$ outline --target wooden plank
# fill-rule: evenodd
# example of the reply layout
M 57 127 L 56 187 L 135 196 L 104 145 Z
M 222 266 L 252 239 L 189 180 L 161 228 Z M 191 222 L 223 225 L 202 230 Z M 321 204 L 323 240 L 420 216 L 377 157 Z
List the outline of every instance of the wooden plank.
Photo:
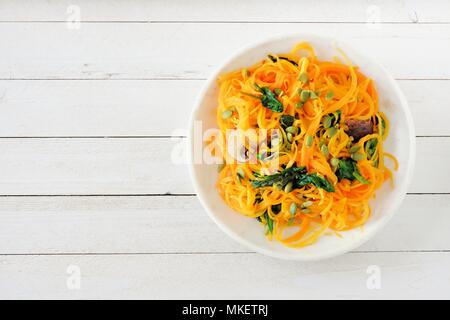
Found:
M 0 148 L 3 153 L 0 159 L 0 166 L 2 170 L 2 178 L 0 182 L 0 195 L 34 195 L 101 194 L 143 194 L 188 193 L 194 192 L 187 169 L 186 146 L 186 139 L 172 138 L 149 139 L 145 138 L 109 139 L 107 138 L 77 139 L 8 139 L 2 138 L 0 142 Z M 415 174 L 409 191 L 415 193 L 450 193 L 449 179 L 450 169 L 444 159 L 450 159 L 450 137 L 434 137 L 432 138 L 418 138 L 417 143 L 417 157 Z
M 17 197 L 0 199 L 0 253 L 94 253 L 103 252 L 142 253 L 247 251 L 220 231 L 208 217 L 195 197 L 191 196 L 167 196 L 151 197 Z
M 187 135 L 187 127 L 195 99 L 204 81 L 193 80 L 179 81 L 158 80 L 154 81 L 130 80 L 106 81 L 77 80 L 59 81 L 46 80 L 40 81 L 0 81 L 0 106 L 2 113 L 0 120 L 0 136 L 154 136 Z
M 0 202 L 0 254 L 42 254 L 149 253 L 199 253 L 250 252 L 247 248 L 230 239 L 208 217 L 196 198 L 192 196 L 160 197 L 3 197 Z M 450 227 L 450 222 L 447 218 L 450 206 L 450 195 L 408 195 L 400 210 L 386 227 L 369 242 L 355 251 L 360 252 L 393 251 L 427 251 L 450 250 L 450 236 L 447 231 Z
M 187 139 L 118 139 L 98 138 L 96 139 L 1 139 L 0 144 L 3 153 L 0 162 L 2 169 L 2 178 L 0 182 L 0 194 L 93 194 L 104 193 L 108 194 L 139 193 L 190 193 L 192 189 L 186 165 L 177 165 L 171 162 L 171 155 L 184 148 Z M 175 159 L 183 161 L 183 154 Z
M 51 298 L 66 299 L 97 298 L 182 299 L 294 299 L 399 299 L 403 298 L 448 299 L 450 290 L 448 271 L 450 267 L 450 253 L 387 253 L 357 254 L 353 253 L 329 260 L 312 263 L 304 263 L 277 260 L 257 254 L 155 255 L 67 256 L 0 256 L 0 298 L 16 299 L 31 298 L 47 299 Z M 379 288 L 370 285 L 375 276 L 379 281 Z M 80 281 L 76 281 L 78 274 Z
M 83 23 L 80 29 L 70 29 L 63 23 L 1 23 L 0 34 L 4 43 L 9 43 L 0 52 L 0 79 L 95 79 L 204 78 L 224 60 L 237 50 L 249 44 L 272 36 L 290 34 L 294 31 L 312 32 L 347 41 L 361 52 L 373 57 L 388 68 L 395 77 L 409 79 L 450 78 L 450 61 L 447 56 L 450 49 L 450 44 L 447 40 L 450 34 L 450 24 L 414 25 L 393 24 L 384 25 L 380 28 L 369 28 L 355 24 L 308 24 L 307 28 L 303 24 L 283 23 L 256 24 L 242 23 L 231 24 L 223 23 L 208 24 L 160 23 L 141 24 L 123 23 Z M 430 54 L 434 55 L 432 59 L 427 58 Z
M 332 0 L 321 1 L 308 6 L 305 2 L 290 0 L 279 0 L 276 5 L 269 1 L 251 0 L 243 2 L 238 0 L 220 1 L 195 0 L 189 2 L 178 0 L 168 2 L 163 0 L 145 1 L 134 0 L 128 1 L 95 1 L 84 0 L 44 1 L 12 1 L 7 5 L 0 6 L 0 21 L 64 21 L 69 18 L 71 13 L 70 6 L 75 5 L 80 8 L 81 17 L 83 21 L 224 21 L 253 21 L 257 22 L 272 21 L 284 22 L 288 21 L 303 22 L 357 22 L 364 23 L 368 21 L 395 22 L 417 23 L 428 22 L 449 22 L 448 12 L 450 8 L 448 2 L 443 0 L 433 2 L 432 7 L 423 1 L 416 0 L 404 2 L 399 0 L 393 1 L 386 1 L 364 2 L 356 0 L 345 1 L 345 5 L 338 5 Z
M 186 135 L 191 111 L 204 80 L 155 80 L 151 81 L 133 80 L 100 81 L 94 80 L 67 80 L 63 81 L 43 80 L 26 80 L 22 81 L 0 81 L 0 107 L 2 111 L 0 119 L 0 137 L 42 136 L 156 136 Z M 423 136 L 450 135 L 450 127 L 447 120 L 450 116 L 450 102 L 446 96 L 450 89 L 450 81 L 402 80 L 399 82 L 409 102 L 416 126 L 416 133 Z
M 450 127 L 447 122 L 448 117 L 444 116 L 448 111 L 450 107 L 450 101 L 448 105 L 445 93 L 450 91 L 450 81 L 441 81 L 437 80 L 427 81 L 421 81 L 401 80 L 403 81 L 398 81 L 408 101 L 413 118 L 417 135 L 422 136 L 434 136 L 432 135 L 443 136 L 450 135 Z

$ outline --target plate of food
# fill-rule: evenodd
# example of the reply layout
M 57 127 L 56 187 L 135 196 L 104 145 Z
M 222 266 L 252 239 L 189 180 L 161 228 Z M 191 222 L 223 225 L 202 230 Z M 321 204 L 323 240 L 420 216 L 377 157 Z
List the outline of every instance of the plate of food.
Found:
M 277 258 L 308 261 L 329 258 L 354 249 L 368 240 L 385 225 L 397 210 L 405 196 L 412 176 L 415 156 L 415 136 L 413 123 L 406 99 L 394 79 L 381 65 L 342 42 L 313 35 L 298 34 L 262 41 L 244 48 L 222 64 L 206 83 L 198 98 L 191 117 L 189 141 L 192 180 L 200 201 L 209 215 L 223 231 L 240 243 L 255 251 Z

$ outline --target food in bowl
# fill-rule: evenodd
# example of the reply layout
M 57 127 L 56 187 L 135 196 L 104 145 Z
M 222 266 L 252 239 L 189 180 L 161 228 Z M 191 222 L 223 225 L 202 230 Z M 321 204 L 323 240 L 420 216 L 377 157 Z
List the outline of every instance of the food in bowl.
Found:
M 397 163 L 394 157 L 383 150 L 383 142 L 389 134 L 389 122 L 386 116 L 378 110 L 378 98 L 374 81 L 367 77 L 342 53 L 342 60 L 328 61 L 319 60 L 312 46 L 305 42 L 297 44 L 288 54 L 272 54 L 254 65 L 221 75 L 218 80 L 219 90 L 217 113 L 217 121 L 220 131 L 209 143 L 208 147 L 215 156 L 223 159 L 217 183 L 218 191 L 226 204 L 237 212 L 260 221 L 268 238 L 277 240 L 287 246 L 297 248 L 312 244 L 330 229 L 338 236 L 340 231 L 349 230 L 363 225 L 370 217 L 369 200 L 373 198 L 377 189 L 387 180 L 392 179 L 392 171 L 385 166 L 385 157 L 392 159 L 396 170 Z

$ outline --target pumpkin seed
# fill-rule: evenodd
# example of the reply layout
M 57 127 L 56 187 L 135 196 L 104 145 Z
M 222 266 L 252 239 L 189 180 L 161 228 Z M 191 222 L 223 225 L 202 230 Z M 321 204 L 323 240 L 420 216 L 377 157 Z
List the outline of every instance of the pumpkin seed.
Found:
M 293 126 L 288 127 L 286 128 L 286 132 L 290 133 L 294 135 L 298 133 L 298 128 Z
M 337 167 L 339 163 L 339 159 L 333 157 L 330 161 L 330 162 L 333 167 Z
M 292 133 L 289 133 L 288 131 L 287 136 L 287 140 L 291 143 L 293 139 L 293 137 Z
M 314 92 L 315 91 L 310 91 L 310 99 L 317 99 L 319 97 L 318 93 Z
M 305 201 L 301 206 L 302 208 L 306 208 L 310 207 L 313 203 L 312 201 Z
M 290 207 L 290 211 L 291 215 L 295 215 L 297 210 L 297 204 L 293 202 Z
M 290 183 L 287 183 L 284 189 L 284 192 L 288 193 L 292 191 L 293 187 L 293 183 L 292 182 L 288 182 Z
M 238 167 L 237 170 L 237 175 L 241 178 L 245 178 L 245 174 L 244 170 L 240 167 Z
M 332 91 L 328 91 L 326 95 L 325 99 L 329 101 L 330 100 L 333 98 L 334 94 Z
M 303 83 L 306 84 L 308 83 L 309 79 L 308 74 L 304 72 L 300 74 L 298 80 Z
M 308 148 L 312 146 L 313 142 L 313 137 L 311 135 L 307 135 L 305 143 L 306 143 L 306 145 Z
M 353 154 L 354 153 L 358 152 L 360 149 L 361 148 L 360 145 L 356 144 L 357 145 L 353 145 L 349 150 L 349 153 Z
M 232 115 L 232 111 L 228 109 L 222 112 L 222 119 L 226 120 L 227 119 L 231 117 Z
M 328 116 L 325 116 L 323 120 L 323 126 L 326 130 L 327 129 L 331 126 L 332 122 L 332 117 Z
M 339 130 L 335 127 L 330 127 L 332 128 L 328 129 L 328 133 L 327 131 L 328 137 L 332 138 L 330 137 L 333 137 L 338 131 Z
M 310 97 L 310 95 L 311 91 L 309 90 L 303 90 L 300 95 L 300 98 L 302 102 L 306 102 Z
M 324 143 L 321 147 L 321 152 L 324 156 L 328 156 L 329 153 L 328 148 Z
M 297 109 L 302 108 L 304 104 L 304 103 L 300 101 L 296 103 L 295 106 Z
M 366 158 L 366 156 L 364 154 L 360 153 L 353 153 L 351 156 L 352 159 L 356 161 L 360 161 Z
M 283 91 L 281 89 L 277 88 L 276 89 L 275 87 L 274 92 L 277 96 L 281 96 L 283 93 Z

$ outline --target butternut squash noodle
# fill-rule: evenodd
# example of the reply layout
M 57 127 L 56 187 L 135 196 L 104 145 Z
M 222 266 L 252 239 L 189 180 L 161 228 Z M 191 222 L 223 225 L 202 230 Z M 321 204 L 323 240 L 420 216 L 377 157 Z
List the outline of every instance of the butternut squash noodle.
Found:
M 268 239 L 275 239 L 288 246 L 297 248 L 312 244 L 328 230 L 340 237 L 339 232 L 361 226 L 368 220 L 371 212 L 369 201 L 385 180 L 392 179 L 392 171 L 385 167 L 384 156 L 391 158 L 396 170 L 398 165 L 395 157 L 383 151 L 383 142 L 389 133 L 389 122 L 385 115 L 378 110 L 378 98 L 374 83 L 356 68 L 341 51 L 343 63 L 338 57 L 331 61 L 320 61 L 310 44 L 303 42 L 296 45 L 289 54 L 273 54 L 252 66 L 221 75 L 218 80 L 219 90 L 217 120 L 220 131 L 220 139 L 214 139 L 224 161 L 220 168 L 217 186 L 220 194 L 228 206 L 243 215 L 258 219 L 264 227 Z M 252 129 L 256 134 L 247 134 L 242 140 L 246 161 L 238 161 L 225 149 L 229 139 L 226 133 L 230 130 L 248 131 Z M 256 149 L 250 145 L 259 138 Z

